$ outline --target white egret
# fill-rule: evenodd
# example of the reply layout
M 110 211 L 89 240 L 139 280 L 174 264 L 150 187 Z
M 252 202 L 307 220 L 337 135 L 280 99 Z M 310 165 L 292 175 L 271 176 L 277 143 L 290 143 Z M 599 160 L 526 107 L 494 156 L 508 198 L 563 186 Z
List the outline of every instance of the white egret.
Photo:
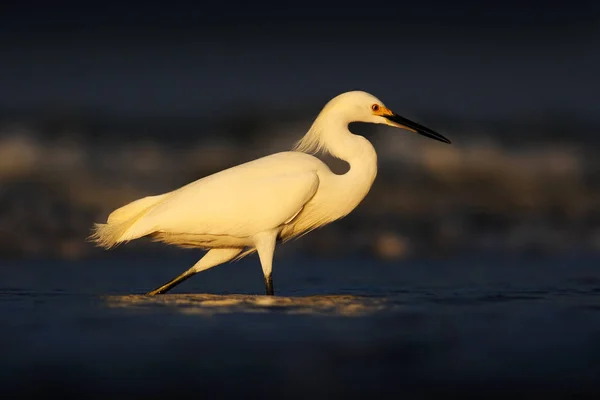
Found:
M 368 140 L 349 131 L 348 126 L 351 122 L 361 122 L 383 124 L 405 129 L 450 144 L 445 137 L 421 125 L 395 114 L 373 95 L 362 91 L 351 91 L 339 95 L 328 102 L 319 114 L 308 131 L 292 150 L 269 155 L 213 174 L 167 193 L 141 198 L 113 211 L 109 216 L 106 224 L 96 224 L 90 238 L 98 245 L 108 249 L 118 244 L 146 236 L 165 243 L 185 247 L 201 248 L 209 251 L 193 266 L 172 280 L 152 291 L 148 295 L 162 294 L 197 273 L 234 259 L 238 259 L 256 251 L 259 257 L 265 281 L 267 295 L 273 295 L 272 263 L 276 242 L 289 240 L 342 218 L 355 209 L 368 193 L 377 174 L 377 155 L 374 148 Z M 335 175 L 327 165 L 314 155 L 320 151 L 326 152 L 349 163 L 349 169 L 345 174 Z

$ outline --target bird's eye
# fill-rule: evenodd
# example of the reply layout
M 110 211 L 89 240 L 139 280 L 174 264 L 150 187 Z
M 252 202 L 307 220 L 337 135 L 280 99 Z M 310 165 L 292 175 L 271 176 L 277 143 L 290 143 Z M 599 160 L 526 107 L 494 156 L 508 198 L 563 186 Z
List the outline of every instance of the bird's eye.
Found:
M 371 107 L 372 111 L 377 112 L 379 109 L 380 108 L 378 104 L 373 104 Z

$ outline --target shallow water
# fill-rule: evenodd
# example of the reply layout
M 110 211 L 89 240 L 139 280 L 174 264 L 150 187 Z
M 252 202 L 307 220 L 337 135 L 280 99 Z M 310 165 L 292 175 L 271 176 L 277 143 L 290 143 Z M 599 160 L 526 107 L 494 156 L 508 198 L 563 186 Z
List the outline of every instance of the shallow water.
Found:
M 574 257 L 549 260 L 502 259 L 491 257 L 449 260 L 424 260 L 386 263 L 370 259 L 277 259 L 274 271 L 276 298 L 261 295 L 264 289 L 260 267 L 255 257 L 209 270 L 186 281 L 169 294 L 152 298 L 141 295 L 180 273 L 195 261 L 193 252 L 171 257 L 127 258 L 117 253 L 102 259 L 76 262 L 40 261 L 3 262 L 0 266 L 0 313 L 3 323 L 0 366 L 4 393 L 101 398 L 154 396 L 172 398 L 189 395 L 248 396 L 252 394 L 276 398 L 346 398 L 355 396 L 422 397 L 433 394 L 535 394 L 553 398 L 569 394 L 600 396 L 600 259 L 592 257 Z

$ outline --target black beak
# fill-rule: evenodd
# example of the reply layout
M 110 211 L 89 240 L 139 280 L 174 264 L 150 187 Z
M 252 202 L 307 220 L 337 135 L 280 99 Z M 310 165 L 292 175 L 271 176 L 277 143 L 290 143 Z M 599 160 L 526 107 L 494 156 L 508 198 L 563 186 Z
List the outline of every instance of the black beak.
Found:
M 394 115 L 385 116 L 388 120 L 414 131 L 424 136 L 446 143 L 450 144 L 452 142 L 440 134 L 430 129 L 396 114 L 392 114 Z

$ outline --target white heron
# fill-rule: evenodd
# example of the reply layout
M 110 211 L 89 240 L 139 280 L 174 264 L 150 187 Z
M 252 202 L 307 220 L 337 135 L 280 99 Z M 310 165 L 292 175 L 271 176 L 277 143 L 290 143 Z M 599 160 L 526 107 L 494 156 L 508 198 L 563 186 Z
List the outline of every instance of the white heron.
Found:
M 162 242 L 183 247 L 201 248 L 208 251 L 194 266 L 147 295 L 163 294 L 194 274 L 257 251 L 264 276 L 267 295 L 274 295 L 272 272 L 273 255 L 277 241 L 287 241 L 342 218 L 354 210 L 369 192 L 377 173 L 377 155 L 373 146 L 367 139 L 349 131 L 348 126 L 351 122 L 383 124 L 405 129 L 447 143 L 451 141 L 432 130 L 398 115 L 385 106 L 379 99 L 364 91 L 352 91 L 338 95 L 327 103 L 303 138 L 297 142 L 292 151 L 280 152 L 229 168 L 198 180 L 167 193 L 141 198 L 113 211 L 108 217 L 106 224 L 95 224 L 91 239 L 98 245 L 108 249 L 118 244 L 147 236 Z M 349 163 L 349 170 L 343 174 L 334 174 L 325 163 L 315 156 L 320 150 Z

